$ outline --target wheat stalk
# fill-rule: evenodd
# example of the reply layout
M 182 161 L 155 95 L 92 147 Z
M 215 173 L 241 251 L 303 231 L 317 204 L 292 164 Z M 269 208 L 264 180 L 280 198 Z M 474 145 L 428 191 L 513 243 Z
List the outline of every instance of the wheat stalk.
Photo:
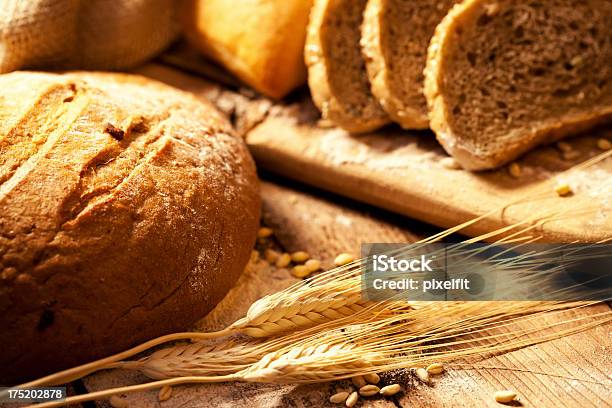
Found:
M 101 369 L 113 367 L 119 361 L 153 347 L 170 341 L 190 339 L 192 340 L 216 338 L 240 332 L 257 337 L 271 336 L 337 321 L 341 324 L 345 324 L 356 315 L 362 319 L 380 315 L 375 306 L 366 302 L 356 301 L 339 306 L 343 300 L 320 297 L 326 305 L 321 308 L 311 304 L 301 308 L 300 303 L 306 304 L 314 293 L 321 290 L 325 283 L 335 282 L 340 283 L 344 280 L 351 279 L 359 275 L 362 261 L 357 261 L 347 265 L 319 275 L 309 280 L 295 285 L 280 293 L 255 303 L 245 318 L 241 319 L 226 329 L 211 333 L 177 333 L 152 340 L 134 348 L 100 360 L 54 374 L 21 386 L 37 386 L 49 384 L 56 384 L 73 380 Z M 498 237 L 497 242 L 507 242 L 536 241 L 538 236 L 525 236 L 529 231 L 536 230 L 545 223 L 559 218 L 565 214 L 572 214 L 572 207 L 568 206 L 565 211 L 553 214 L 539 213 L 524 221 L 466 241 L 475 242 Z M 527 197 L 520 198 L 471 220 L 416 243 L 420 245 L 438 241 L 465 228 L 469 227 L 514 204 L 550 195 L 550 187 L 545 183 Z M 609 157 L 612 152 L 605 152 L 573 168 L 580 171 Z M 370 316 L 366 317 L 365 311 L 373 311 Z M 385 306 L 382 311 L 390 311 Z M 397 310 L 402 313 L 402 309 Z
M 563 320 L 544 327 L 516 328 L 507 333 L 487 334 L 488 327 L 511 327 L 519 323 L 524 324 L 532 320 L 541 319 L 540 313 L 559 313 L 568 307 L 572 310 L 596 303 L 550 304 L 543 302 L 508 302 L 515 303 L 510 310 L 485 310 L 479 314 L 468 312 L 472 306 L 466 302 L 448 308 L 458 311 L 464 310 L 468 315 L 456 322 L 447 322 L 446 327 L 428 331 L 423 329 L 418 336 L 409 329 L 409 322 L 404 323 L 391 319 L 375 322 L 351 325 L 342 329 L 336 328 L 316 336 L 308 336 L 297 342 L 287 341 L 286 346 L 266 354 L 248 367 L 231 374 L 215 376 L 200 376 L 192 375 L 161 380 L 143 384 L 106 390 L 68 398 L 64 401 L 39 404 L 37 408 L 49 408 L 109 397 L 116 394 L 147 390 L 187 383 L 205 383 L 229 381 L 240 381 L 282 383 L 315 383 L 349 378 L 355 376 L 398 369 L 468 358 L 481 359 L 497 354 L 563 337 L 604 324 L 612 323 L 612 312 L 608 311 L 592 315 Z M 461 339 L 456 336 L 467 333 L 481 335 L 476 338 Z M 535 314 L 520 317 L 518 315 L 531 312 Z M 491 307 L 495 302 L 482 302 Z M 570 327 L 554 330 L 565 325 Z M 481 344 L 485 340 L 493 343 Z M 296 337 L 296 332 L 288 337 Z

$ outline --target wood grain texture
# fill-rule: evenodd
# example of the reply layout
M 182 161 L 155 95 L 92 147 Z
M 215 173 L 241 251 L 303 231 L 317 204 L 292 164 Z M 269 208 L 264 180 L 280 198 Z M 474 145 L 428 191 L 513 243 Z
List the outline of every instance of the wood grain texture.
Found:
M 521 159 L 522 175 L 518 178 L 511 177 L 505 168 L 492 172 L 474 173 L 446 168 L 441 162 L 446 156 L 430 132 L 411 133 L 390 127 L 383 131 L 366 135 L 351 135 L 339 129 L 316 126 L 318 114 L 306 99 L 274 110 L 260 123 L 248 132 L 246 140 L 260 167 L 297 180 L 383 208 L 429 222 L 442 227 L 451 227 L 485 214 L 489 214 L 480 222 L 464 230 L 467 235 L 475 236 L 537 216 L 542 217 L 557 213 L 565 215 L 543 225 L 539 232 L 549 241 L 596 241 L 612 237 L 612 218 L 605 214 L 612 214 L 612 159 L 609 158 L 598 165 L 582 171 L 566 171 L 571 166 L 601 153 L 595 146 L 597 137 L 612 137 L 612 129 L 602 129 L 570 141 L 579 155 L 572 161 L 563 160 L 557 150 L 551 147 L 540 148 Z M 558 180 L 568 181 L 574 192 L 573 197 L 559 198 L 553 189 Z
M 492 395 L 497 389 L 512 388 L 519 392 L 523 405 L 527 407 L 579 407 L 604 406 L 610 399 L 612 364 L 612 327 L 608 325 L 561 339 L 514 351 L 479 362 L 476 367 L 501 367 L 538 371 L 546 374 L 531 374 L 518 371 L 494 369 L 452 368 L 445 374 L 435 378 L 432 386 L 425 386 L 409 377 L 401 383 L 406 389 L 395 400 L 373 399 L 363 400 L 361 406 L 374 407 L 453 407 L 500 406 L 494 402 Z M 327 194 L 307 193 L 282 185 L 264 182 L 262 188 L 264 206 L 263 223 L 274 228 L 275 244 L 287 251 L 306 250 L 329 265 L 336 253 L 343 251 L 359 252 L 360 242 L 371 241 L 411 242 L 420 236 L 406 228 L 405 220 L 388 213 L 377 212 L 367 207 L 335 204 Z M 327 398 L 336 391 L 350 387 L 347 381 L 317 385 L 288 386 L 234 383 L 176 387 L 170 400 L 159 405 L 155 392 L 140 393 L 126 396 L 131 408 L 158 406 L 174 408 L 183 407 L 309 407 L 328 406 Z M 286 269 L 278 269 L 260 260 L 250 264 L 236 286 L 211 314 L 200 321 L 197 326 L 202 329 L 216 330 L 241 317 L 253 301 L 264 295 L 288 286 L 296 281 Z M 85 382 L 90 391 L 144 381 L 144 377 L 120 371 L 110 371 L 88 377 Z M 579 315 L 585 316 L 610 309 L 606 304 L 548 318 L 537 323 L 543 327 Z M 594 381 L 604 385 L 556 377 L 556 375 Z

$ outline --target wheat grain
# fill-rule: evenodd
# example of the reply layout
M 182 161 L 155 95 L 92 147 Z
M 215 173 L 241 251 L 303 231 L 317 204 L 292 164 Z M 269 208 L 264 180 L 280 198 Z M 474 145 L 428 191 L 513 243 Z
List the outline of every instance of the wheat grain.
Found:
M 495 400 L 500 403 L 509 403 L 515 400 L 516 396 L 517 396 L 516 392 L 515 392 L 511 390 L 499 390 L 501 391 L 496 391 L 494 395 Z
M 307 266 L 303 265 L 295 265 L 297 266 L 293 267 L 292 272 L 293 276 L 297 277 L 298 278 L 304 278 L 308 276 L 312 273 L 310 269 Z
M 158 400 L 161 402 L 169 400 L 172 394 L 172 387 L 168 386 L 163 386 L 160 390 L 158 394 Z
M 401 391 L 401 386 L 398 384 L 392 384 L 381 388 L 380 390 L 380 394 L 384 396 L 391 396 L 396 394 Z
M 288 266 L 291 261 L 291 257 L 288 253 L 284 253 L 280 255 L 276 261 L 275 266 L 279 268 L 284 268 Z
M 444 370 L 444 366 L 440 363 L 431 363 L 426 369 L 426 372 L 427 370 L 428 374 L 435 375 L 441 374 Z
M 378 384 L 380 381 L 380 377 L 378 374 L 374 373 L 370 373 L 363 376 L 366 382 L 370 384 Z
M 367 384 L 363 376 L 355 376 L 351 378 L 353 385 L 359 389 Z
M 258 231 L 257 236 L 258 234 L 258 238 L 266 238 L 270 237 L 273 233 L 273 231 L 271 228 L 265 227 L 261 227 Z
M 264 256 L 267 262 L 271 264 L 274 264 L 278 259 L 280 255 L 278 252 L 272 249 L 266 249 L 264 253 Z
M 362 387 L 358 391 L 361 396 L 367 397 L 375 395 L 379 393 L 380 389 L 377 385 L 369 384 Z
M 346 265 L 352 262 L 353 262 L 354 258 L 351 254 L 345 253 L 340 253 L 334 260 L 334 264 L 337 266 L 341 266 Z
M 298 263 L 302 263 L 306 261 L 310 258 L 310 256 L 307 252 L 303 251 L 298 251 L 291 254 L 291 260 L 294 262 Z
M 109 400 L 109 404 L 114 408 L 128 408 L 129 406 L 129 402 L 124 399 L 116 395 L 112 395 Z
M 349 393 L 345 391 L 343 391 L 335 394 L 330 397 L 329 400 L 332 403 L 337 404 L 344 403 L 347 399 L 349 395 Z
M 310 260 L 306 261 L 304 265 L 308 268 L 310 272 L 314 272 L 318 271 L 321 267 L 321 263 L 319 260 L 313 259 L 308 259 Z
M 355 406 L 358 400 L 358 396 L 359 397 L 357 392 L 352 392 L 347 399 L 345 403 L 346 407 L 349 408 Z
M 417 368 L 415 372 L 419 380 L 424 383 L 429 383 L 429 375 L 427 371 L 423 368 Z
M 562 197 L 570 195 L 572 191 L 571 188 L 568 183 L 564 182 L 559 182 L 555 187 L 555 191 L 558 195 Z

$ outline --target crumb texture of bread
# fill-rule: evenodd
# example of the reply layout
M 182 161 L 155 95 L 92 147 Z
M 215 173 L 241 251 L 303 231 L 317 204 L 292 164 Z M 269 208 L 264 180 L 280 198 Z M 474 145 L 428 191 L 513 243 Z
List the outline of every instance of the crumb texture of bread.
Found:
M 362 23 L 366 0 L 316 0 L 312 9 L 305 50 L 305 58 L 308 69 L 308 82 L 314 102 L 322 113 L 323 118 L 329 120 L 338 126 L 352 132 L 366 132 L 374 130 L 388 123 L 389 118 L 372 94 L 360 45 Z
M 362 43 L 366 66 L 373 93 L 390 117 L 401 126 L 407 129 L 424 129 L 429 127 L 427 104 L 423 93 L 424 71 L 427 57 L 427 48 L 437 26 L 457 0 L 416 0 L 412 1 L 400 0 L 369 0 L 366 7 L 362 33 Z
M 260 207 L 259 186 L 253 162 L 242 139 L 234 135 L 228 121 L 210 105 L 160 83 L 134 75 L 94 73 L 51 74 L 28 72 L 16 72 L 0 76 L 0 323 L 2 327 L 0 334 L 0 384 L 12 384 L 112 354 L 151 338 L 184 329 L 210 311 L 236 281 L 248 259 L 258 228 Z
M 220 63 L 246 83 L 265 95 L 279 99 L 306 82 L 306 68 L 304 63 L 303 54 L 307 26 L 312 0 L 278 0 L 264 1 L 242 0 L 187 0 L 181 13 L 186 35 L 192 44 L 209 57 Z
M 445 149 L 465 168 L 475 170 L 494 168 L 506 163 L 532 148 L 610 120 L 612 113 L 612 40 L 609 25 L 612 20 L 612 0 L 552 0 L 548 1 L 524 0 L 468 0 L 453 8 L 438 27 L 430 45 L 426 70 L 425 90 L 430 113 L 430 124 Z

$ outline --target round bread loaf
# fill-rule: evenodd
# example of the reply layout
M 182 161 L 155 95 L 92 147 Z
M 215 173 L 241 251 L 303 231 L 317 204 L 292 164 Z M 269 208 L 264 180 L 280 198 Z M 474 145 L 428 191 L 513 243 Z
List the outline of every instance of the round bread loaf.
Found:
M 0 76 L 0 327 L 0 383 L 11 384 L 111 354 L 153 337 L 184 329 L 211 310 L 238 278 L 249 257 L 255 239 L 260 209 L 259 186 L 252 160 L 243 141 L 232 133 L 231 126 L 213 107 L 168 86 L 141 77 L 122 74 L 82 73 L 56 74 L 17 72 Z

